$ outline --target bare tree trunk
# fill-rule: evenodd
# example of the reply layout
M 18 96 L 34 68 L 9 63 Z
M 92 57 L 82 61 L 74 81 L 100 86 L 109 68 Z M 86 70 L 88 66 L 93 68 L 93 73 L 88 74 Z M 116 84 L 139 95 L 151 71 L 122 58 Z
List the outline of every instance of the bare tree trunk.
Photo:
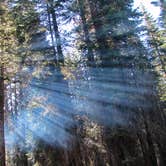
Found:
M 149 157 L 151 161 L 151 166 L 157 166 L 158 165 L 157 162 L 155 151 L 154 144 L 153 143 L 153 139 L 151 133 L 150 133 L 148 124 L 146 116 L 144 112 L 143 113 L 144 122 L 146 134 L 146 140 L 148 145 L 148 149 Z
M 92 62 L 94 61 L 94 57 L 92 47 L 92 42 L 90 41 L 90 37 L 87 23 L 85 15 L 85 11 L 84 2 L 83 0 L 78 0 L 79 10 L 80 10 L 80 14 L 82 21 L 83 28 L 85 40 L 88 52 L 88 59 L 91 63 Z
M 3 70 L 3 66 L 1 66 L 0 69 L 0 166 L 5 166 L 5 145 L 4 130 L 4 85 Z
M 53 27 L 55 35 L 57 47 L 58 59 L 59 62 L 63 64 L 64 62 L 64 58 L 62 50 L 61 40 L 59 32 L 57 20 L 55 11 L 53 3 L 53 0 L 49 0 L 50 13 L 52 17 L 53 25 Z
M 95 31 L 95 34 L 98 46 L 98 50 L 101 61 L 102 59 L 103 61 L 104 57 L 107 57 L 108 50 L 109 48 L 106 37 L 103 33 L 104 29 L 103 31 L 103 21 L 100 20 L 99 22 L 98 17 L 99 17 L 98 14 L 99 14 L 97 10 L 96 4 L 99 2 L 97 1 L 88 0 L 89 5 L 90 9 L 91 17 L 94 27 Z
M 137 133 L 137 136 L 139 140 L 142 152 L 144 161 L 144 164 L 147 166 L 151 166 L 151 163 L 149 158 L 148 153 L 146 142 L 147 141 L 143 138 L 142 134 Z
M 51 18 L 50 12 L 48 4 L 47 5 L 47 9 L 48 19 L 49 29 L 50 31 L 52 44 L 55 58 L 55 62 L 57 65 L 57 59 L 55 47 L 55 43 L 53 33 L 52 27 Z

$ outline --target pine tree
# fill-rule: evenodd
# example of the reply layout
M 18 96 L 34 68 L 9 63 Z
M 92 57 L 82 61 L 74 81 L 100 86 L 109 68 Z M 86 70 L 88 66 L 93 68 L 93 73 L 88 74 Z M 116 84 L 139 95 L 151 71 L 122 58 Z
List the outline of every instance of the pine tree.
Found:
M 153 60 L 154 63 L 155 61 L 157 65 L 161 68 L 161 72 L 162 72 L 166 73 L 165 62 L 165 52 L 163 46 L 164 45 L 166 40 L 164 32 L 164 30 L 159 30 L 158 26 L 157 28 L 157 22 L 155 25 L 155 22 L 151 15 L 146 11 L 144 7 L 143 8 L 143 12 L 146 24 L 147 30 L 148 43 L 150 47 Z
M 93 44 L 91 40 L 90 39 L 90 35 L 88 26 L 89 26 L 87 22 L 86 15 L 85 5 L 86 5 L 84 1 L 82 0 L 78 0 L 78 6 L 80 15 L 82 22 L 82 26 L 83 28 L 85 41 L 88 52 L 87 54 L 87 58 L 89 62 L 93 63 L 94 59 L 94 56 L 92 46 Z
M 6 105 L 5 107 L 5 82 L 9 80 L 11 73 L 12 75 L 13 70 L 11 70 L 12 65 L 16 65 L 15 61 L 16 54 L 15 56 L 15 51 L 17 47 L 17 41 L 14 39 L 16 39 L 15 34 L 16 33 L 14 23 L 7 7 L 7 3 L 4 1 L 3 0 L 0 4 L 0 49 L 0 94 L 0 166 L 5 166 L 5 144 L 4 131 L 4 127 L 5 119 L 4 118 Z M 10 72 L 8 71 L 9 67 L 10 65 Z
M 62 43 L 59 31 L 57 20 L 56 7 L 57 9 L 59 2 L 57 1 L 58 2 L 54 2 L 54 0 L 48 0 L 47 6 L 48 4 L 48 11 L 52 18 L 52 22 L 54 33 L 55 38 L 56 42 L 56 45 L 58 57 L 58 62 L 62 63 L 63 65 L 64 63 L 64 56 L 62 50 Z

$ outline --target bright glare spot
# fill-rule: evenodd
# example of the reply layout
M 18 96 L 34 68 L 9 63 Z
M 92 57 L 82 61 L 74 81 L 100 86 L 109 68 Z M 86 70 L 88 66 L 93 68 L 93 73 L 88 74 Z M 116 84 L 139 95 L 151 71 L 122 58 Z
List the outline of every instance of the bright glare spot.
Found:
M 143 7 L 144 5 L 145 7 L 150 14 L 155 18 L 153 19 L 157 19 L 159 17 L 160 13 L 160 8 L 161 7 L 157 6 L 154 5 L 150 3 L 152 2 L 159 2 L 156 0 L 134 0 L 134 8 L 139 8 L 140 9 L 142 3 Z

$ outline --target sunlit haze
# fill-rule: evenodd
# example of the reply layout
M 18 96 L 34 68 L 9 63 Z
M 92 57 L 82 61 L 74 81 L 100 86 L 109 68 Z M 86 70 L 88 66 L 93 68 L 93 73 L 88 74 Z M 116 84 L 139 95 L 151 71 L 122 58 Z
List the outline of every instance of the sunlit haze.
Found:
M 151 13 L 152 16 L 156 19 L 159 17 L 160 13 L 160 7 L 158 6 L 153 5 L 151 2 L 158 2 L 159 4 L 158 0 L 135 0 L 134 3 L 134 8 L 139 8 L 140 9 L 142 3 L 143 7 L 144 5 L 145 7 L 149 13 Z

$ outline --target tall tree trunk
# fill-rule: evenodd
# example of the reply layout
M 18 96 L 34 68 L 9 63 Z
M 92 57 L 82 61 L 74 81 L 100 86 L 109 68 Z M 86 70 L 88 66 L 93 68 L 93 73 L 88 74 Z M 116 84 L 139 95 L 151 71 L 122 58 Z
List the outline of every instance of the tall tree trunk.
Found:
M 62 50 L 61 40 L 59 32 L 57 20 L 55 11 L 53 3 L 53 0 L 49 0 L 50 13 L 52 17 L 53 25 L 54 32 L 56 40 L 57 48 L 58 57 L 58 61 L 63 64 L 64 62 L 64 58 Z
M 48 21 L 49 27 L 51 38 L 53 49 L 55 58 L 55 62 L 57 65 L 57 59 L 55 47 L 55 43 L 53 33 L 52 27 L 51 18 L 50 12 L 48 4 L 47 3 L 47 7 Z
M 98 49 L 99 55 L 101 60 L 104 60 L 104 57 L 107 57 L 108 50 L 109 48 L 105 34 L 103 34 L 103 22 L 101 21 L 101 17 L 99 21 L 99 17 L 98 14 L 99 16 L 98 10 L 96 6 L 96 4 L 99 2 L 97 1 L 88 0 L 89 5 L 90 9 L 91 17 L 95 31 L 96 41 L 97 39 Z
M 157 166 L 158 165 L 157 162 L 155 151 L 154 144 L 153 143 L 153 139 L 151 133 L 150 133 L 148 124 L 146 116 L 144 112 L 143 113 L 144 122 L 146 134 L 146 138 L 148 146 L 148 149 L 149 157 L 151 161 L 151 166 Z
M 83 28 L 85 39 L 86 44 L 88 52 L 88 59 L 91 63 L 92 62 L 94 61 L 94 57 L 92 47 L 92 42 L 90 40 L 90 36 L 87 23 L 85 15 L 85 5 L 83 0 L 78 0 L 79 10 L 80 10 L 80 14 L 82 21 Z
M 151 162 L 149 157 L 147 148 L 146 141 L 142 135 L 142 133 L 137 133 L 137 136 L 140 143 L 141 148 L 144 161 L 144 165 L 147 166 L 151 166 Z
M 166 157 L 166 150 L 165 146 L 166 148 L 165 143 L 166 142 L 162 143 L 164 142 L 160 139 L 159 138 L 156 142 L 158 147 L 159 153 L 160 154 L 159 157 L 159 166 L 165 166 L 166 164 L 166 160 L 165 155 Z
M 5 166 L 5 145 L 4 130 L 4 81 L 3 74 L 4 76 L 3 67 L 2 65 L 0 68 L 0 166 Z

